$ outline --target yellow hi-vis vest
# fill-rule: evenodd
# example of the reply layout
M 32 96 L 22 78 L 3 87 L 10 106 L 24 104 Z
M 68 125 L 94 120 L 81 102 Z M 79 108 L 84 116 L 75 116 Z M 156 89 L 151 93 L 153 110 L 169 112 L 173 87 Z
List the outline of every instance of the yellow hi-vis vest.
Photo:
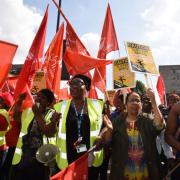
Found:
M 56 104 L 55 104 L 54 108 L 57 112 L 62 114 L 62 119 L 60 120 L 58 133 L 56 139 L 57 140 L 56 145 L 59 147 L 60 151 L 57 155 L 56 157 L 56 161 L 58 166 L 61 170 L 67 167 L 68 165 L 67 157 L 66 142 L 66 120 L 69 109 L 71 102 L 71 100 L 66 100 L 68 101 L 62 101 Z M 103 101 L 92 99 L 88 99 L 87 97 L 87 102 L 88 114 L 90 121 L 90 147 L 92 147 L 94 142 L 95 142 L 96 138 L 99 134 L 102 124 L 102 117 L 103 105 Z M 101 165 L 103 161 L 103 150 L 99 151 L 94 152 L 95 158 L 93 164 L 94 167 L 97 167 Z
M 6 132 L 10 130 L 11 127 L 10 120 L 8 113 L 5 109 L 0 109 L 0 114 L 4 116 L 8 124 L 8 126 L 6 130 L 4 131 L 0 131 L 0 146 L 5 145 L 6 144 L 5 137 Z
M 12 164 L 15 165 L 19 163 L 21 159 L 22 153 L 22 137 L 26 135 L 28 132 L 28 128 L 30 124 L 34 118 L 34 114 L 31 108 L 27 108 L 29 109 L 25 109 L 22 113 L 21 120 L 21 131 L 19 135 L 19 137 L 16 147 L 15 152 L 13 158 Z M 50 123 L 50 119 L 52 115 L 54 110 L 49 110 L 45 117 L 45 120 L 47 124 Z M 48 138 L 49 141 L 47 143 L 47 138 L 44 134 L 43 139 L 43 144 L 52 143 L 50 144 L 55 144 L 55 138 L 54 140 L 52 136 L 52 138 Z

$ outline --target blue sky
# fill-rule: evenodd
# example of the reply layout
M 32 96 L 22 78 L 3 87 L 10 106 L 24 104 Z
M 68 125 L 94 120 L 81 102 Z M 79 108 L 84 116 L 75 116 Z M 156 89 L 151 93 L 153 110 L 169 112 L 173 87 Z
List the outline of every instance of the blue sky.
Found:
M 94 57 L 98 50 L 100 36 L 104 20 L 104 19 L 108 1 L 110 4 L 119 44 L 121 56 L 126 56 L 126 52 L 124 46 L 124 41 L 132 41 L 149 45 L 152 49 L 153 55 L 158 65 L 165 64 L 179 64 L 179 59 L 180 53 L 179 49 L 180 43 L 180 1 L 178 0 L 131 0 L 73 0 L 62 0 L 62 9 L 66 16 L 69 20 L 77 33 L 84 43 L 87 48 Z M 56 27 L 57 10 L 51 0 L 0 0 L 1 4 L 0 9 L 0 39 L 14 43 L 19 45 L 18 51 L 14 60 L 14 63 L 21 63 L 24 61 L 35 34 L 39 25 L 45 10 L 48 3 L 50 4 L 49 11 L 49 19 L 47 31 L 46 49 L 54 35 Z

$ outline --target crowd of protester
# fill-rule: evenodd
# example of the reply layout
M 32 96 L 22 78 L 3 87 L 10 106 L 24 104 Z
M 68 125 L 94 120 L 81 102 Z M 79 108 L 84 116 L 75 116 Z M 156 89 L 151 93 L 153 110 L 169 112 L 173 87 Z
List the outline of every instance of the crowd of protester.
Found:
M 104 180 L 108 179 L 113 180 L 160 180 L 164 178 L 174 180 L 180 179 L 180 97 L 174 93 L 169 95 L 167 99 L 167 105 L 158 105 L 153 91 L 149 88 L 143 96 L 137 93 L 132 91 L 127 94 L 120 90 L 115 93 L 112 105 L 107 101 L 91 99 L 87 97 L 91 85 L 91 81 L 87 76 L 78 74 L 72 77 L 69 83 L 71 99 L 67 100 L 61 100 L 57 102 L 52 91 L 48 89 L 41 89 L 34 97 L 34 103 L 31 108 L 23 109 L 22 105 L 27 94 L 22 93 L 14 104 L 12 95 L 9 93 L 0 93 L 0 180 L 34 180 L 38 179 L 47 180 L 56 173 L 66 168 L 70 164 L 78 159 L 91 148 L 95 147 L 93 153 L 93 158 L 88 165 L 88 180 Z M 55 162 L 53 166 L 49 166 L 37 160 L 37 152 L 44 144 L 52 144 L 58 147 L 59 150 L 54 158 Z

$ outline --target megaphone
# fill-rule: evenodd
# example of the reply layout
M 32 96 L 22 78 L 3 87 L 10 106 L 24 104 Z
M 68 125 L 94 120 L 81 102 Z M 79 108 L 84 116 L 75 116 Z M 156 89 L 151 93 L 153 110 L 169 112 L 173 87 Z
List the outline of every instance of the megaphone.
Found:
M 38 161 L 44 164 L 45 166 L 54 167 L 56 162 L 55 163 L 55 158 L 58 152 L 59 152 L 59 148 L 56 146 L 52 144 L 47 144 L 43 145 L 38 149 L 36 153 L 36 157 L 37 161 Z

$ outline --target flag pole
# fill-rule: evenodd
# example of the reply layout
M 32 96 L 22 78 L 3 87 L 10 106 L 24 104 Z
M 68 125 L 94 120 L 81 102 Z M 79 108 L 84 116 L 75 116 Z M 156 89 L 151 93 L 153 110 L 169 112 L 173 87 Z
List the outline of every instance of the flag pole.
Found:
M 147 88 L 152 88 L 150 85 L 149 81 L 149 77 L 147 73 L 144 74 L 145 77 Z
M 54 4 L 57 8 L 58 10 L 61 14 L 66 22 L 70 24 L 68 20 L 65 16 L 61 9 L 58 5 L 55 0 L 52 0 Z
M 58 32 L 60 20 L 60 13 L 58 9 L 57 19 L 56 32 Z M 61 9 L 61 0 L 59 0 L 59 6 Z
M 105 95 L 108 101 L 109 101 L 109 96 L 106 90 L 106 84 L 101 74 L 102 73 L 100 73 L 98 68 L 96 68 L 97 71 L 100 77 L 100 78 L 102 81 L 105 87 Z
M 66 17 L 61 9 L 58 5 L 55 0 L 52 0 L 54 4 L 57 8 L 59 12 L 59 14 L 60 12 L 62 16 L 68 25 L 74 30 L 72 26 Z M 75 31 L 74 34 L 78 37 Z

